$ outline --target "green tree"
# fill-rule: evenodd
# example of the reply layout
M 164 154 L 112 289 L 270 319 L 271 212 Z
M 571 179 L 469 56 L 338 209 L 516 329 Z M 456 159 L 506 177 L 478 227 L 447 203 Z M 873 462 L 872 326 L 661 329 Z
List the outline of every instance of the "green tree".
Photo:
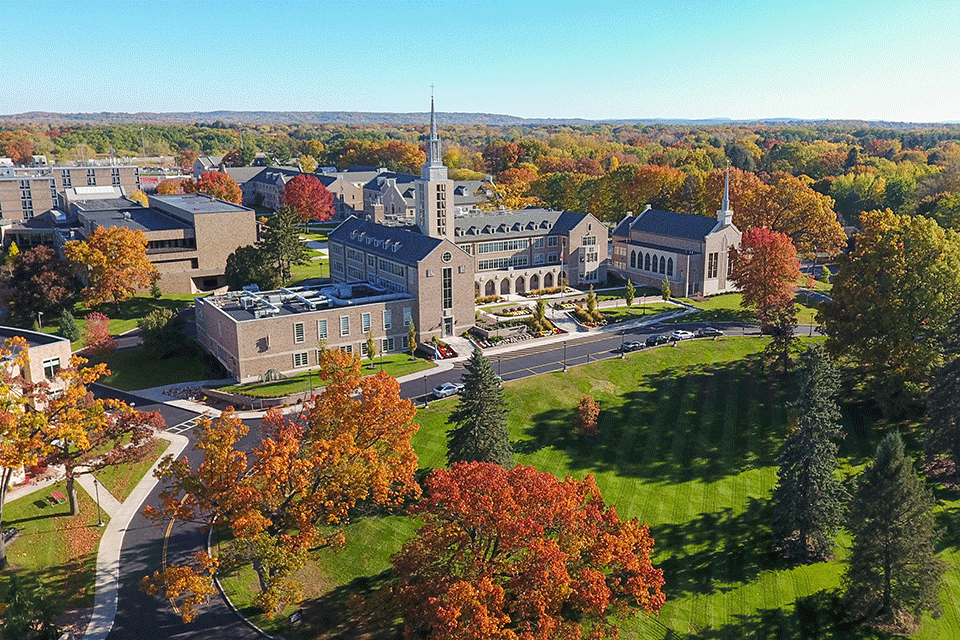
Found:
M 411 319 L 409 323 L 408 330 L 408 347 L 410 355 L 411 360 L 415 358 L 415 354 L 417 347 L 417 338 L 416 327 L 414 321 Z
M 35 578 L 21 576 L 14 572 L 10 577 L 4 600 L 7 606 L 4 615 L 2 628 L 3 638 L 14 638 L 26 640 L 55 640 L 60 637 L 60 631 L 55 622 L 55 613 L 52 600 L 41 583 Z
M 960 301 L 960 234 L 940 228 L 935 221 L 919 216 L 898 216 L 888 210 L 866 212 L 861 216 L 862 230 L 855 238 L 855 250 L 838 257 L 839 268 L 833 279 L 832 300 L 821 307 L 817 320 L 826 327 L 828 349 L 835 355 L 850 356 L 862 366 L 868 387 L 887 415 L 899 415 L 924 395 L 929 376 L 944 361 L 937 345 Z
M 626 283 L 625 294 L 624 296 L 626 304 L 628 307 L 632 306 L 635 296 L 635 288 L 631 280 L 628 278 Z
M 844 492 L 837 478 L 837 438 L 841 437 L 840 413 L 836 398 L 840 382 L 839 374 L 827 352 L 819 345 L 812 345 L 802 354 L 799 372 L 799 396 L 796 403 L 797 425 L 787 436 L 779 456 L 778 482 L 772 494 L 774 545 L 785 557 L 805 562 L 825 560 L 831 558 L 834 544 L 833 537 L 842 520 Z
M 265 253 L 267 260 L 282 283 L 287 283 L 291 278 L 291 265 L 303 265 L 309 262 L 309 252 L 305 244 L 300 240 L 296 213 L 286 205 L 269 217 L 262 237 L 256 246 Z
M 172 309 L 160 308 L 152 311 L 142 318 L 138 320 L 137 325 L 141 333 L 145 351 L 153 357 L 160 359 L 169 357 L 180 351 L 185 338 L 183 332 L 185 323 L 182 317 Z
M 592 317 L 595 313 L 597 308 L 597 297 L 594 291 L 593 285 L 590 285 L 590 287 L 586 302 L 588 312 Z
M 81 339 L 82 335 L 74 317 L 70 311 L 65 309 L 61 314 L 58 321 L 59 335 L 73 342 Z
M 930 390 L 927 396 L 927 434 L 925 446 L 927 454 L 931 458 L 940 455 L 945 455 L 951 464 L 950 475 L 956 478 L 960 469 L 960 311 L 958 311 L 949 322 L 950 330 L 943 340 L 942 352 L 947 362 L 932 375 Z
M 377 353 L 377 349 L 375 341 L 373 337 L 372 329 L 366 333 L 366 341 L 365 341 L 367 352 L 367 357 L 369 361 L 369 368 L 374 368 L 374 363 Z
M 501 385 L 489 362 L 478 348 L 474 350 L 465 365 L 466 371 L 461 378 L 464 385 L 457 407 L 450 415 L 447 422 L 455 426 L 447 432 L 447 463 L 451 465 L 457 462 L 492 462 L 506 468 L 513 466 L 512 451 L 506 425 L 507 408 Z
M 239 247 L 227 257 L 225 268 L 225 276 L 228 288 L 232 290 L 239 290 L 248 285 L 255 284 L 262 290 L 276 289 L 281 283 L 277 273 L 269 262 L 267 252 L 261 248 L 251 245 Z
M 668 301 L 671 299 L 672 293 L 670 284 L 667 278 L 664 278 L 661 287 L 661 294 L 664 301 Z
M 848 527 L 852 536 L 852 546 L 844 581 L 848 601 L 854 615 L 869 623 L 906 632 L 914 631 L 923 612 L 928 611 L 937 617 L 941 612 L 939 597 L 945 565 L 936 555 L 937 536 L 934 531 L 933 497 L 914 471 L 911 459 L 906 455 L 900 435 L 894 432 L 887 435 L 878 447 L 874 460 L 860 475 L 850 509 Z

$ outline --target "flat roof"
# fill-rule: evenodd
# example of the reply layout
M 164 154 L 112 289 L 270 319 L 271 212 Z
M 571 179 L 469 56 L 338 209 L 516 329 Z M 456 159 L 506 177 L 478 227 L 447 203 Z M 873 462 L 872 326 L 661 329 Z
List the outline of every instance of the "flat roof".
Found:
M 6 339 L 18 336 L 24 338 L 30 347 L 57 343 L 58 342 L 69 342 L 67 339 L 60 336 L 54 335 L 18 328 L 6 326 L 0 326 L 0 339 L 6 340 Z
M 236 322 L 282 316 L 290 316 L 327 310 L 355 308 L 399 300 L 413 300 L 414 296 L 408 293 L 392 291 L 368 282 L 354 282 L 292 287 L 268 291 L 234 291 L 223 294 L 207 296 L 199 299 L 218 308 Z
M 192 229 L 191 225 L 155 209 L 139 207 L 131 207 L 120 209 L 105 209 L 82 212 L 85 218 L 98 225 L 103 227 L 118 226 L 146 232 L 153 231 Z
M 208 195 L 191 193 L 190 194 L 153 195 L 149 198 L 189 212 L 198 213 L 221 213 L 235 211 L 251 211 L 251 209 L 226 201 L 218 199 Z

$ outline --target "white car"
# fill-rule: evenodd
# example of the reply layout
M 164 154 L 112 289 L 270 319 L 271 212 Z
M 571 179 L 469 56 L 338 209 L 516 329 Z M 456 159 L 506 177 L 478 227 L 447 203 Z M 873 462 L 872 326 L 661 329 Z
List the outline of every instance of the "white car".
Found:
M 677 341 L 691 339 L 695 337 L 695 334 L 689 331 L 683 330 L 676 330 L 669 336 L 669 340 L 673 341 Z
M 462 383 L 447 382 L 439 385 L 433 389 L 432 396 L 438 399 L 444 398 L 459 394 L 463 390 L 464 386 Z

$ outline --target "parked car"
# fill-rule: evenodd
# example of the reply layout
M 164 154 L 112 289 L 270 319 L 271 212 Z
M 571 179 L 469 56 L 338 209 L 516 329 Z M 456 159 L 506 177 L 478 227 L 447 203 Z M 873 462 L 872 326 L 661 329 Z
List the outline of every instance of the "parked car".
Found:
M 712 327 L 703 327 L 698 330 L 697 335 L 701 337 L 709 337 L 720 336 L 724 335 L 722 331 L 716 328 Z
M 682 330 L 678 329 L 671 334 L 669 338 L 670 341 L 677 341 L 691 339 L 695 337 L 695 334 L 691 332 L 686 330 Z
M 644 346 L 643 342 L 633 340 L 622 343 L 622 352 L 630 352 L 642 349 Z
M 447 382 L 439 385 L 433 389 L 432 396 L 438 399 L 444 398 L 459 394 L 463 390 L 464 386 L 462 383 L 451 382 Z
M 663 335 L 653 335 L 648 337 L 646 341 L 646 346 L 654 346 L 658 345 L 665 344 L 669 341 L 667 337 Z

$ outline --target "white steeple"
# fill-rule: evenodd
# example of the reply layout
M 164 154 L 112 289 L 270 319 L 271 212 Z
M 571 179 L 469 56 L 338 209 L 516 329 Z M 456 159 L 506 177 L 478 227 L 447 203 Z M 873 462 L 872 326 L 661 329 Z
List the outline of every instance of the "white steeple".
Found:
M 725 180 L 724 192 L 721 210 L 717 211 L 718 226 L 723 227 L 728 226 L 732 224 L 733 211 L 729 208 L 729 162 L 728 164 Z
M 434 105 L 434 97 L 431 93 L 430 135 L 427 144 L 426 154 L 427 156 L 425 165 L 421 168 L 421 179 L 426 180 L 443 180 L 447 179 L 447 168 L 443 165 L 441 152 L 440 141 L 436 126 L 436 121 Z
M 437 131 L 433 95 L 431 94 L 430 134 L 427 144 L 427 159 L 421 170 L 421 175 L 417 183 L 416 218 L 421 233 L 433 237 L 453 239 L 454 235 L 454 182 L 448 178 L 448 169 L 442 163 L 440 140 Z

